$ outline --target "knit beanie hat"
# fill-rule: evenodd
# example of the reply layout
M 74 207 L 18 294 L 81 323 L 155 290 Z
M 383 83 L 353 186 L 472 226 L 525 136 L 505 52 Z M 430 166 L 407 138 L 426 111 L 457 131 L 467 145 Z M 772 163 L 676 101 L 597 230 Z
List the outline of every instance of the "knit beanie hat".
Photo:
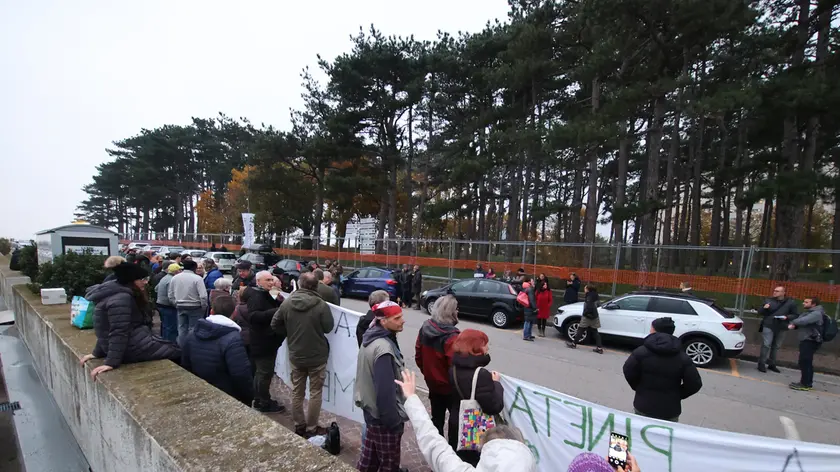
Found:
M 135 281 L 149 277 L 150 274 L 141 266 L 137 264 L 125 262 L 123 262 L 116 266 L 113 270 L 116 276 L 118 283 L 125 285 Z
M 615 472 L 606 459 L 594 453 L 586 452 L 575 457 L 568 467 L 568 472 Z

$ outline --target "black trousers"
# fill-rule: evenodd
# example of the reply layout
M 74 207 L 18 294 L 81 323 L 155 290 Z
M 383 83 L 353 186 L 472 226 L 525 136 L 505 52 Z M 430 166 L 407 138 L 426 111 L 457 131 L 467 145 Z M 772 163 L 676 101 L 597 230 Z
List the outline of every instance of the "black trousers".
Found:
M 406 290 L 403 290 L 401 299 L 403 303 L 409 306 L 412 304 L 413 294 L 410 288 Z
M 448 427 L 447 436 L 448 442 L 452 447 L 456 451 L 457 443 L 457 422 L 453 425 L 452 421 L 446 422 L 446 414 L 448 410 L 451 417 L 456 417 L 458 414 L 458 407 L 454 405 L 456 403 L 451 395 L 442 394 L 438 394 L 430 392 L 429 397 L 431 408 L 431 419 L 433 424 L 436 428 L 441 436 L 444 436 L 443 429 L 445 423 Z
M 584 336 L 584 333 L 589 332 L 590 339 L 594 339 L 596 347 L 602 347 L 602 342 L 600 334 L 596 328 L 588 327 L 584 329 L 579 328 L 576 333 L 574 339 L 574 344 L 579 344 L 582 340 Z
M 820 348 L 820 343 L 810 340 L 800 341 L 799 350 L 799 367 L 801 371 L 801 384 L 808 387 L 813 387 L 813 379 L 814 375 L 813 362 L 814 353 Z
M 537 327 L 542 330 L 545 330 L 546 328 L 547 323 L 547 319 L 539 319 L 538 317 L 537 322 Z

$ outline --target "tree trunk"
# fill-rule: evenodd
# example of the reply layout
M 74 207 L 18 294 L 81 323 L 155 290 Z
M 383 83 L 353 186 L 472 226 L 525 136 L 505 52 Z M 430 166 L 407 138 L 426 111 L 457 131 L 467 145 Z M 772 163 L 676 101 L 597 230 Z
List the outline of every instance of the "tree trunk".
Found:
M 518 237 L 519 223 L 518 219 L 520 214 L 519 210 L 520 201 L 521 179 L 521 170 L 524 158 L 520 153 L 520 165 L 513 168 L 510 173 L 511 177 L 511 192 L 509 200 L 509 206 L 506 233 L 506 241 L 517 241 Z M 517 248 L 509 244 L 505 246 L 505 262 L 512 262 Z
M 582 207 L 582 172 L 579 161 L 575 163 L 573 186 L 573 193 L 570 211 L 570 230 L 567 239 L 569 242 L 576 243 L 580 241 L 580 228 L 581 220 L 580 215 Z
M 597 171 L 598 163 L 598 147 L 591 142 L 588 151 L 589 155 L 588 170 L 588 194 L 584 225 L 584 242 L 591 244 L 595 242 L 597 218 L 599 212 L 598 187 L 598 175 Z M 595 77 L 592 81 L 592 91 L 591 95 L 592 107 L 592 115 L 597 114 L 600 104 L 600 91 L 599 78 Z M 592 248 L 588 248 L 584 253 L 584 262 L 590 261 Z
M 380 195 L 380 207 L 377 220 L 377 236 L 375 246 L 376 254 L 384 254 L 385 248 L 384 242 L 385 234 L 386 219 L 389 212 L 388 209 L 389 205 L 388 194 L 387 190 Z
M 648 155 L 644 195 L 644 211 L 642 219 L 641 245 L 655 245 L 656 218 L 659 204 L 659 171 L 665 109 L 665 97 L 661 96 L 656 98 L 653 105 L 653 115 L 648 132 Z M 640 273 L 640 285 L 649 285 L 646 281 L 647 274 L 651 268 L 653 253 L 653 249 L 645 248 L 640 251 L 639 269 Z
M 624 242 L 623 228 L 626 197 L 626 186 L 629 161 L 629 151 L 630 139 L 628 135 L 628 124 L 626 120 L 620 123 L 620 131 L 621 135 L 619 141 L 616 187 L 615 194 L 613 221 L 613 226 L 612 230 L 615 243 L 620 244 Z
M 408 111 L 408 128 L 409 150 L 407 162 L 407 170 L 405 180 L 405 190 L 407 193 L 408 207 L 404 213 L 406 219 L 405 224 L 404 237 L 410 240 L 414 238 L 413 229 L 413 214 L 414 210 L 413 197 L 413 182 L 412 177 L 414 153 L 413 124 L 413 104 Z M 411 253 L 411 241 L 408 242 L 408 252 Z
M 709 245 L 715 247 L 720 246 L 721 240 L 720 236 L 721 228 L 721 218 L 724 194 L 723 173 L 726 167 L 726 155 L 727 139 L 726 120 L 724 115 L 719 116 L 720 148 L 720 152 L 718 158 L 718 166 L 713 178 L 713 196 Z M 708 257 L 707 274 L 711 275 L 715 271 L 719 269 L 721 262 L 721 253 L 718 251 L 710 251 Z
M 693 246 L 699 246 L 700 242 L 701 228 L 702 224 L 701 219 L 701 198 L 703 157 L 704 159 L 703 145 L 705 130 L 705 118 L 701 116 L 698 123 L 697 130 L 697 137 L 695 140 L 693 179 L 692 186 L 692 197 L 690 243 Z M 698 251 L 692 250 L 690 263 L 691 269 L 696 269 L 699 265 L 700 260 Z

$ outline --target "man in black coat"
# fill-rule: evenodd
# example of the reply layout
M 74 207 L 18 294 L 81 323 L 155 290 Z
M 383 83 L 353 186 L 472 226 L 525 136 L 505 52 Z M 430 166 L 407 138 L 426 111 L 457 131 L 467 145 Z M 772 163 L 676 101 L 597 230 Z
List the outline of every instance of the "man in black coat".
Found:
M 793 299 L 786 297 L 786 292 L 784 286 L 776 286 L 772 298 L 766 300 L 764 305 L 757 311 L 763 318 L 759 330 L 762 334 L 763 340 L 757 367 L 759 371 L 765 373 L 768 369 L 779 374 L 780 370 L 776 366 L 776 354 L 782 343 L 788 325 L 798 316 L 796 304 Z
M 636 393 L 634 401 L 635 414 L 669 421 L 678 422 L 681 411 L 681 401 L 698 392 L 702 386 L 702 380 L 696 367 L 688 356 L 683 352 L 680 340 L 673 335 L 675 328 L 673 320 L 669 316 L 652 321 L 651 334 L 645 338 L 643 346 L 636 348 L 623 366 L 625 377 L 629 385 Z
M 579 278 L 575 273 L 571 273 L 570 278 L 566 283 L 564 295 L 564 304 L 568 304 L 577 303 L 579 300 L 579 293 L 581 285 L 581 282 Z
M 198 321 L 193 331 L 189 333 L 182 348 L 182 366 L 207 382 L 249 406 L 253 399 L 253 378 L 250 363 L 240 333 L 241 327 L 229 319 L 235 308 L 235 302 L 232 296 L 222 295 L 215 300 L 211 309 L 211 315 Z
M 255 277 L 257 287 L 246 288 L 251 292 L 247 304 L 247 313 L 243 316 L 250 327 L 251 356 L 256 372 L 254 378 L 254 408 L 262 412 L 281 412 L 285 410 L 284 406 L 271 399 L 270 392 L 270 384 L 273 377 L 277 351 L 284 339 L 272 330 L 271 321 L 282 301 L 281 294 L 276 298 L 272 297 L 270 290 L 272 289 L 274 276 L 269 271 L 260 271 Z
M 417 309 L 421 310 L 420 301 L 422 290 L 422 274 L 419 265 L 414 265 L 413 269 L 412 290 L 413 295 L 417 297 Z M 409 305 L 411 305 L 411 301 L 409 301 Z

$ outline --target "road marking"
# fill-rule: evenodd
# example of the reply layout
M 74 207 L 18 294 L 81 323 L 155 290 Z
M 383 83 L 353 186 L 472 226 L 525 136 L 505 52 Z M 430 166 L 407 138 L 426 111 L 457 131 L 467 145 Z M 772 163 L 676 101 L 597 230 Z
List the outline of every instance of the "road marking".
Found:
M 740 376 L 736 360 L 730 357 L 729 362 L 730 360 L 731 375 L 732 375 L 739 378 L 742 376 Z

